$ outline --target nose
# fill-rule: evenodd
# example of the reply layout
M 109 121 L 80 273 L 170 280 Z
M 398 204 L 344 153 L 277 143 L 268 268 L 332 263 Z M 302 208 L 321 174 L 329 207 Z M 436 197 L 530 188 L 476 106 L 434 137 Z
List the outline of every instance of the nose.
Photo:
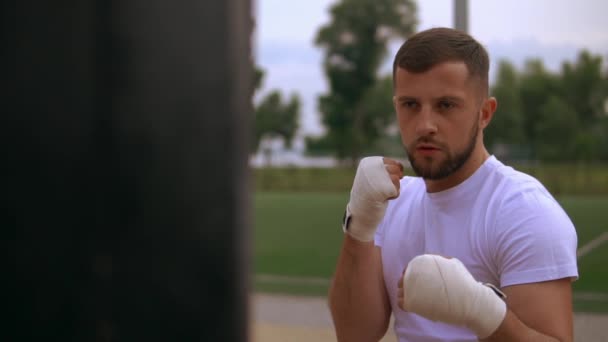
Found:
M 435 114 L 432 109 L 425 105 L 421 110 L 417 116 L 416 125 L 416 135 L 420 137 L 425 136 L 433 135 L 437 133 L 437 128 Z

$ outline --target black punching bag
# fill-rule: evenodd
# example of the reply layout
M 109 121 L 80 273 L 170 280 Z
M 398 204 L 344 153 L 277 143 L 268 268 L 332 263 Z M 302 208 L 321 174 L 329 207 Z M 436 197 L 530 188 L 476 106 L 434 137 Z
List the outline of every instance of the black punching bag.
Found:
M 8 266 L 3 273 L 3 327 L 0 331 L 1 341 L 247 341 L 249 190 L 247 159 L 251 112 L 252 72 L 250 38 L 252 27 L 251 6 L 248 0 L 112 0 L 68 0 L 50 1 L 13 0 L 1 2 L 1 142 L 0 167 L 1 228 Z

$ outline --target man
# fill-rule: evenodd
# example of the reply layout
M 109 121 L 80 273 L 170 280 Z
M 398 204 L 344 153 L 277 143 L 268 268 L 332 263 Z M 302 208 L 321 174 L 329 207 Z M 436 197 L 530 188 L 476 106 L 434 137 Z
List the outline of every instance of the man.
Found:
M 436 28 L 418 33 L 406 41 L 396 55 L 393 68 L 394 88 L 394 104 L 403 144 L 413 169 L 419 177 L 403 177 L 403 168 L 397 161 L 380 157 L 363 158 L 358 168 L 344 220 L 345 237 L 329 295 L 330 307 L 339 341 L 378 341 L 386 333 L 392 311 L 395 319 L 395 331 L 400 341 L 573 341 L 571 282 L 578 277 L 576 261 L 576 232 L 569 218 L 545 188 L 535 179 L 504 165 L 488 153 L 483 142 L 483 130 L 490 123 L 498 102 L 488 94 L 488 56 L 484 48 L 467 34 L 452 29 Z

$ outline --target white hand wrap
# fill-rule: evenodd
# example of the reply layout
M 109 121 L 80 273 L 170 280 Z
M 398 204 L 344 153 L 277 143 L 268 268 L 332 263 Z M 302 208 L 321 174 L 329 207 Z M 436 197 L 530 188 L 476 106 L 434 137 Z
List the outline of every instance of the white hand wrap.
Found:
M 403 279 L 404 289 L 404 299 L 403 307 L 408 311 L 415 313 L 432 320 L 452 324 L 465 326 L 473 330 L 480 339 L 490 336 L 501 324 L 506 314 L 506 304 L 492 289 L 476 281 L 463 264 L 456 258 L 448 259 L 435 255 L 422 255 L 414 258 L 408 265 Z
M 351 191 L 350 198 L 347 209 L 351 216 L 347 231 L 350 236 L 360 241 L 372 241 L 376 230 L 385 213 L 389 198 L 398 196 L 398 190 L 392 182 L 382 157 L 368 157 L 362 159 L 359 164 Z

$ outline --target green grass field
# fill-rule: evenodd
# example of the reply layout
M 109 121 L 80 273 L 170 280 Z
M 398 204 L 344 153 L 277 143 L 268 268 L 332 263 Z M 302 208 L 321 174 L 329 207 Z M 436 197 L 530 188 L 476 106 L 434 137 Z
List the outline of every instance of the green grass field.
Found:
M 327 290 L 327 281 L 332 275 L 343 236 L 340 225 L 345 204 L 349 193 L 257 192 L 254 197 L 254 209 L 255 221 L 253 269 L 256 275 L 276 275 L 294 277 L 315 278 L 309 282 L 279 280 L 273 281 L 255 281 L 255 290 L 300 294 L 325 295 Z M 579 260 L 580 279 L 574 283 L 575 293 L 586 293 L 601 294 L 603 300 L 575 299 L 575 309 L 581 311 L 599 311 L 608 312 L 608 273 L 605 265 L 608 265 L 608 241 Z M 580 247 L 584 245 L 608 229 L 608 197 L 563 197 L 558 199 L 577 227 Z

